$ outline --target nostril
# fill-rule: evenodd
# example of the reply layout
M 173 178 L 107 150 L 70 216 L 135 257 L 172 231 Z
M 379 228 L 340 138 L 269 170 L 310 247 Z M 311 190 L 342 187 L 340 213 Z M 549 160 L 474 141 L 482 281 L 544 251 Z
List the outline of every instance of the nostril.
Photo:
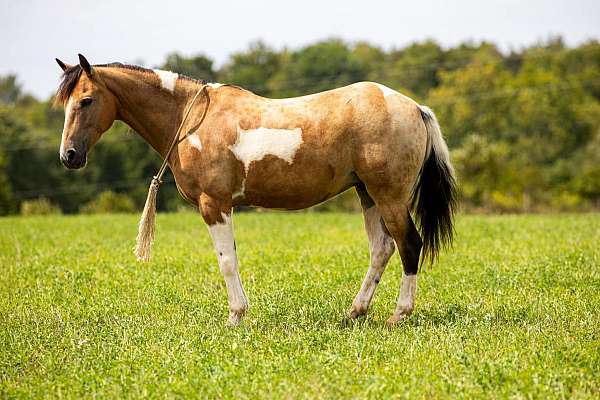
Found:
M 73 149 L 68 149 L 66 152 L 66 158 L 68 162 L 72 162 L 75 158 L 76 154 L 76 151 Z

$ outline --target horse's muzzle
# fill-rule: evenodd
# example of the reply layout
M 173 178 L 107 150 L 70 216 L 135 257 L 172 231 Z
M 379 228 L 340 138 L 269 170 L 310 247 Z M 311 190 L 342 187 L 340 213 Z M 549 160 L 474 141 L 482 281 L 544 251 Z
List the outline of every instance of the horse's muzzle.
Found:
M 64 166 L 70 169 L 77 169 L 81 168 L 86 165 L 87 159 L 87 155 L 85 151 L 78 151 L 74 148 L 70 148 L 63 152 L 60 156 L 61 161 Z

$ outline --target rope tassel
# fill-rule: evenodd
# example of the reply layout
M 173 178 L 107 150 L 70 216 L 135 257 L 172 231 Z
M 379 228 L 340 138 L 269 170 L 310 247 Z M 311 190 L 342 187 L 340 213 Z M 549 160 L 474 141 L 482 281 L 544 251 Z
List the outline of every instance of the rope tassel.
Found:
M 134 253 L 139 261 L 149 261 L 151 253 L 151 249 L 154 238 L 155 225 L 156 205 L 157 192 L 161 182 L 159 181 L 157 177 L 154 177 L 151 182 L 147 198 L 139 224 L 136 246 L 134 250 Z

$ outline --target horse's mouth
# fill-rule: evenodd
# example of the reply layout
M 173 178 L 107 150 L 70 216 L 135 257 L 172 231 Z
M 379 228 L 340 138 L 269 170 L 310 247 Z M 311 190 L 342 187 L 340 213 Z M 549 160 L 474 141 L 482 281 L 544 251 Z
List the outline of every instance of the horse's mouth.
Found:
M 81 154 L 73 157 L 60 157 L 61 162 L 66 168 L 71 169 L 80 169 L 86 166 L 87 162 L 87 155 L 84 153 Z

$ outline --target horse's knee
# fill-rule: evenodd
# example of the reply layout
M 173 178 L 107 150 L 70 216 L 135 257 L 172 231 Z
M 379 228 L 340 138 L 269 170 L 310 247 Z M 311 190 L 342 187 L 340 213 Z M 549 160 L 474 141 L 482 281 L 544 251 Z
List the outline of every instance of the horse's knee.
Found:
M 227 255 L 223 255 L 219 257 L 219 267 L 221 272 L 223 276 L 228 277 L 234 276 L 238 271 L 236 258 L 233 256 Z

